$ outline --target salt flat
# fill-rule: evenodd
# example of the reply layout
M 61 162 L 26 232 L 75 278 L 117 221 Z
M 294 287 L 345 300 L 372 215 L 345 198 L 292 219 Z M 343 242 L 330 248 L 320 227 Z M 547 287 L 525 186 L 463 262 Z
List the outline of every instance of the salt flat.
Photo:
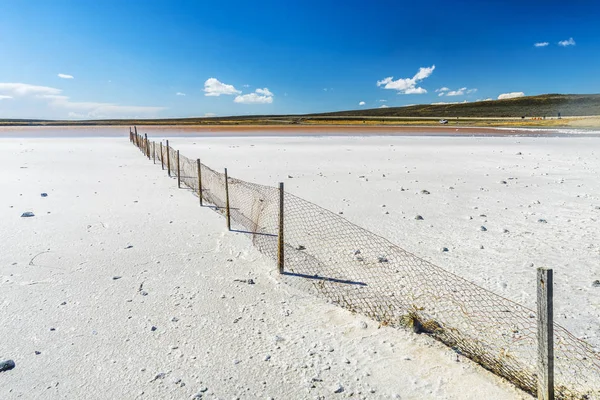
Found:
M 197 204 L 197 199 L 139 153 L 125 138 L 0 139 L 0 221 L 0 289 L 2 293 L 0 359 L 14 358 L 17 368 L 0 374 L 0 398 L 189 398 L 200 393 L 203 398 L 387 398 L 528 398 L 522 392 L 427 337 L 384 327 L 280 283 L 273 263 L 255 250 L 245 235 L 227 232 L 223 217 Z M 410 251 L 484 287 L 533 308 L 536 266 L 555 268 L 556 320 L 577 335 L 599 346 L 600 289 L 591 284 L 600 277 L 597 218 L 599 211 L 597 138 L 286 137 L 282 138 L 186 138 L 169 138 L 171 144 L 189 158 L 198 158 L 215 169 L 228 167 L 231 176 L 269 185 L 284 181 L 288 191 L 337 212 Z M 36 217 L 20 218 L 24 211 L 33 211 Z

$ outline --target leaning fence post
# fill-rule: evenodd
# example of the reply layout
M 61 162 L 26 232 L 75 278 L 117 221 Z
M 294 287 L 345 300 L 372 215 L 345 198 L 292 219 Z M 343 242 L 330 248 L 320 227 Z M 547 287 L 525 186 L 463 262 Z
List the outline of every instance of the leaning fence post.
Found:
M 178 188 L 181 188 L 181 184 L 180 167 L 180 152 L 181 151 L 177 150 L 177 176 Z
M 537 395 L 538 399 L 543 400 L 554 400 L 554 373 L 553 318 L 553 269 L 538 268 L 537 273 L 537 315 L 538 327 L 537 331 L 538 347 L 537 378 L 538 376 Z
M 147 132 L 144 136 L 145 145 L 145 149 L 144 153 L 150 160 L 149 144 L 147 134 Z
M 138 127 L 134 126 L 134 132 L 136 139 L 136 145 L 139 149 L 140 144 L 139 141 L 139 137 L 137 132 L 137 128 Z
M 169 142 L 170 141 L 166 140 L 166 146 L 167 164 L 168 175 L 169 177 L 171 176 L 170 163 L 170 157 Z
M 229 191 L 228 188 L 228 179 L 227 168 L 224 169 L 225 179 L 225 184 L 226 204 L 226 214 L 227 226 L 228 230 L 231 230 L 230 215 Z
M 284 272 L 284 183 L 280 181 L 279 186 L 279 218 L 278 241 L 278 268 L 280 274 Z
M 162 140 L 160 143 L 160 151 L 161 167 L 163 171 L 164 169 L 164 160 L 163 151 Z
M 152 144 L 152 150 L 153 160 L 153 164 L 156 164 L 156 150 L 155 141 L 153 141 Z
M 197 159 L 197 164 L 198 184 L 198 194 L 200 205 L 200 206 L 204 205 L 202 203 L 202 187 L 201 168 L 201 164 L 200 159 Z

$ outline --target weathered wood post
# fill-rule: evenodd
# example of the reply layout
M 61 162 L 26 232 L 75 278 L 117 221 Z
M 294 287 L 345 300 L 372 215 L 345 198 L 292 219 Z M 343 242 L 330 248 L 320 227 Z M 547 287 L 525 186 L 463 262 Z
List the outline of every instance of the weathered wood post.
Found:
M 202 187 L 201 168 L 201 164 L 200 159 L 197 159 L 197 164 L 198 184 L 198 191 L 199 201 L 201 206 L 203 205 L 202 200 Z
M 227 168 L 224 169 L 225 179 L 225 184 L 226 204 L 226 214 L 227 226 L 228 230 L 231 230 L 230 215 L 229 191 L 228 188 L 228 177 Z
M 153 160 L 153 164 L 156 164 L 156 150 L 155 141 L 153 141 L 152 144 L 152 150 Z
M 537 375 L 538 379 L 537 392 L 537 396 L 539 400 L 554 400 L 554 365 L 553 320 L 553 269 L 538 268 L 537 273 L 537 314 L 538 328 L 537 332 L 538 346 L 538 356 Z
M 170 141 L 166 140 L 166 146 L 167 164 L 168 175 L 169 177 L 171 176 L 170 163 L 170 155 L 169 142 Z
M 280 181 L 279 186 L 279 218 L 278 241 L 278 269 L 280 274 L 284 272 L 284 183 Z
M 180 167 L 180 152 L 181 151 L 177 150 L 177 178 L 178 188 L 181 188 L 181 184 Z
M 137 130 L 137 128 L 138 127 L 134 126 L 134 131 L 136 138 L 136 146 L 139 148 L 140 147 L 139 138 Z
M 149 160 L 150 158 L 149 142 L 148 140 L 147 133 L 146 133 L 144 138 L 145 142 L 145 156 L 146 154 Z
M 164 170 L 164 158 L 163 151 L 162 140 L 160 143 L 160 153 L 161 165 L 161 169 Z
M 130 142 L 133 142 L 133 135 L 131 127 L 129 129 L 129 138 Z

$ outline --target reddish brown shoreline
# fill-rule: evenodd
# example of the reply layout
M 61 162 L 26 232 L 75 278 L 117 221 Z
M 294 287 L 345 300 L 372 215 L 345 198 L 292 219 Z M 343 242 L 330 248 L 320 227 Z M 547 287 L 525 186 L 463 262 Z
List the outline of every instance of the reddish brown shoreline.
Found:
M 186 136 L 196 134 L 200 136 L 283 136 L 314 135 L 367 135 L 371 134 L 382 135 L 395 135 L 418 136 L 422 135 L 459 136 L 537 136 L 549 134 L 553 135 L 561 132 L 556 129 L 548 128 L 535 130 L 516 128 L 503 129 L 486 127 L 426 126 L 367 126 L 345 125 L 220 125 L 200 125 L 192 126 L 170 125 L 141 125 L 137 127 L 139 133 L 147 133 L 153 136 Z M 0 127 L 0 137 L 50 137 L 59 136 L 66 137 L 83 136 L 127 136 L 130 126 L 115 126 L 38 126 Z

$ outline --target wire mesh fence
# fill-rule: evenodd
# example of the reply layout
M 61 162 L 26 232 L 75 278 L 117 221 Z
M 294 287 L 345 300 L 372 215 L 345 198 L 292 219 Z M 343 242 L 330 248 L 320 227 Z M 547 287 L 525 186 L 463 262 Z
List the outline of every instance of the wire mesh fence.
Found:
M 537 388 L 537 321 L 536 312 L 476 285 L 429 262 L 313 203 L 286 192 L 284 196 L 284 272 L 282 277 L 287 283 L 309 291 L 351 311 L 366 315 L 383 325 L 411 327 L 415 332 L 428 334 L 526 391 L 535 395 Z M 251 234 L 253 244 L 264 254 L 274 259 L 278 258 L 279 189 L 228 177 L 230 228 Z M 555 393 L 557 399 L 600 399 L 600 355 L 587 343 L 575 337 L 560 325 L 554 324 L 554 347 Z M 179 155 L 180 181 L 220 213 L 226 214 L 226 184 L 224 175 L 195 160 Z M 148 145 L 158 163 L 165 164 L 168 153 L 172 171 L 177 171 L 177 152 L 169 146 Z M 144 141 L 132 137 L 133 144 L 145 146 Z

